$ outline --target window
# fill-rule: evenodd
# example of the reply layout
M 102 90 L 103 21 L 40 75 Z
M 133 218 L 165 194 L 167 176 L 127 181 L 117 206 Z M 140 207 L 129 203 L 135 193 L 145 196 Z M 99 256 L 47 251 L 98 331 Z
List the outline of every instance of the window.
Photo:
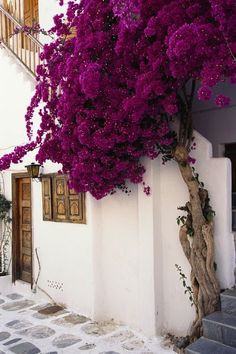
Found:
M 42 186 L 43 208 L 43 220 L 50 221 L 79 223 L 86 224 L 85 205 L 85 193 L 77 193 L 73 190 L 69 188 L 67 183 L 68 177 L 64 175 L 52 174 L 48 175 L 42 175 Z

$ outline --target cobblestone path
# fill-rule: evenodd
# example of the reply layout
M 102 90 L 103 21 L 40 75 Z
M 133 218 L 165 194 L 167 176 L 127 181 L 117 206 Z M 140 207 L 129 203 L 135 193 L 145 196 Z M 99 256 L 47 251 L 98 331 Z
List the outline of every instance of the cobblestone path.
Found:
M 78 353 L 101 354 L 123 354 L 127 353 L 144 354 L 170 354 L 174 353 L 172 350 L 161 347 L 161 337 L 147 338 L 140 333 L 126 326 L 118 325 L 112 321 L 100 323 L 94 322 L 87 318 L 71 312 L 58 306 L 47 303 L 36 303 L 17 293 L 0 294 L 0 354 L 39 354 L 58 354 L 63 353 L 74 354 Z

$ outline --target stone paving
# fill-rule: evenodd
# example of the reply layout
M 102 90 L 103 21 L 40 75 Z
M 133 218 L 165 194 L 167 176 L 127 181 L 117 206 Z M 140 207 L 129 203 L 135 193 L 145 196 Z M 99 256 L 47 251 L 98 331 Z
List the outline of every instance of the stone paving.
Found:
M 170 349 L 164 348 L 161 343 L 162 338 L 158 337 L 152 338 L 146 338 L 141 333 L 126 326 L 122 326 L 117 324 L 112 321 L 99 323 L 91 321 L 90 319 L 62 308 L 59 306 L 46 303 L 36 303 L 17 293 L 0 294 L 0 354 L 39 354 L 58 354 L 63 353 L 74 354 L 78 353 L 99 354 L 123 354 L 127 353 L 144 354 L 170 354 L 175 353 Z

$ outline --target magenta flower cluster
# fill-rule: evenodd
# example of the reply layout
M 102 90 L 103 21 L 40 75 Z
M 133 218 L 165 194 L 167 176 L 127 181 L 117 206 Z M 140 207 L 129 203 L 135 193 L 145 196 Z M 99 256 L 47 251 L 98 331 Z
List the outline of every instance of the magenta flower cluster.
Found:
M 221 81 L 229 78 L 232 82 L 236 82 L 236 62 L 234 58 L 236 54 L 236 15 L 235 2 L 227 0 L 82 0 L 68 2 L 67 13 L 54 16 L 55 25 L 51 30 L 55 36 L 55 40 L 45 46 L 40 58 L 45 62 L 37 68 L 37 84 L 35 94 L 27 111 L 26 122 L 28 136 L 32 140 L 32 120 L 36 108 L 40 105 L 41 124 L 34 142 L 21 149 L 25 152 L 40 144 L 37 159 L 41 164 L 48 160 L 62 164 L 64 172 L 69 174 L 70 186 L 80 192 L 89 192 L 98 199 L 125 185 L 127 181 L 142 183 L 145 170 L 140 161 L 140 157 L 156 158 L 161 151 L 166 148 L 170 150 L 176 141 L 169 125 L 170 118 L 180 115 L 179 95 L 188 82 L 195 79 L 201 83 L 198 92 L 198 99 L 209 100 L 212 96 L 212 89 Z M 0 161 L 1 169 L 9 167 L 10 162 L 18 162 L 24 153 L 17 151 L 11 155 L 4 156 Z M 221 95 L 216 98 L 216 103 L 220 106 L 230 103 L 227 97 Z M 69 36 L 72 30 L 77 34 L 73 37 Z M 148 195 L 151 190 L 146 187 L 145 191 Z

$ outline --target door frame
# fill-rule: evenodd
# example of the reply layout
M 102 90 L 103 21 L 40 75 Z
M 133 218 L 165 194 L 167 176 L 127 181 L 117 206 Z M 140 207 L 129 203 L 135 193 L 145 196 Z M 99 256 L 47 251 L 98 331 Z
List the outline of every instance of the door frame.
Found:
M 12 176 L 12 282 L 14 283 L 18 280 L 20 280 L 19 268 L 19 249 L 20 251 L 19 242 L 19 193 L 18 180 L 24 178 L 29 178 L 30 182 L 31 192 L 32 190 L 32 182 L 27 172 L 23 172 L 19 173 L 13 173 Z M 31 251 L 31 289 L 33 284 L 33 251 L 32 218 L 32 193 L 31 195 L 31 201 L 30 199 L 31 205 L 31 246 L 32 244 Z

